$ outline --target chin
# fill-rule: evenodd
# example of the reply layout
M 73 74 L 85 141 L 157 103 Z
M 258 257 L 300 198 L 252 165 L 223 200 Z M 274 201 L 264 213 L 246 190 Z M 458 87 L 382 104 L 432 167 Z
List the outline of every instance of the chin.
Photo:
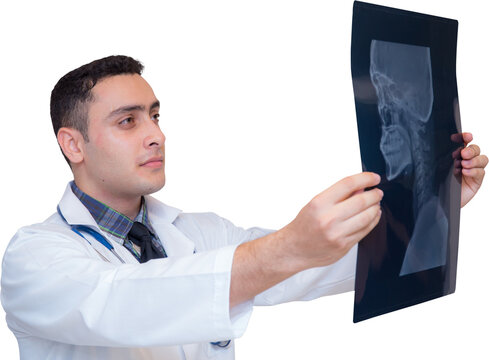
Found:
M 164 176 L 162 179 L 158 179 L 158 181 L 148 182 L 144 184 L 141 190 L 141 195 L 149 195 L 154 193 L 160 190 L 164 187 L 166 178 Z

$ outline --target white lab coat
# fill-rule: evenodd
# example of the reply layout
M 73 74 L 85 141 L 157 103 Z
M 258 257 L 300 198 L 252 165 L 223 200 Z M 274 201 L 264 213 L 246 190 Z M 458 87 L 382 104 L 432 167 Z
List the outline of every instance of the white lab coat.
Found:
M 87 234 L 85 240 L 70 229 L 70 224 L 85 225 L 101 231 L 88 211 L 73 193 L 68 185 L 59 205 L 67 223 L 56 213 L 42 223 L 21 228 L 11 241 L 4 255 L 1 287 L 1 299 L 8 325 L 18 340 L 21 359 L 166 359 L 234 359 L 234 341 L 226 348 L 217 347 L 209 342 L 238 338 L 245 330 L 254 305 L 269 305 L 292 300 L 307 300 L 326 295 L 353 290 L 356 248 L 332 266 L 308 270 L 296 275 L 229 311 L 229 293 L 232 262 L 235 249 L 239 244 L 266 235 L 270 230 L 255 228 L 245 230 L 212 213 L 184 213 L 149 196 L 146 200 L 150 220 L 168 255 L 166 259 L 157 259 L 141 264 L 122 246 L 112 241 L 116 251 L 127 263 L 123 265 L 110 251 Z

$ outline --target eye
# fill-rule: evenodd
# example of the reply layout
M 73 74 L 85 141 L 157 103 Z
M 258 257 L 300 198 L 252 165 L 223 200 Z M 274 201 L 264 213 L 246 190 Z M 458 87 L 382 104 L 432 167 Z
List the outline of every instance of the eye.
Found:
M 120 121 L 118 124 L 123 127 L 126 128 L 130 127 L 134 125 L 134 118 L 130 117 L 129 117 Z
M 158 123 L 159 121 L 160 115 L 161 114 L 157 113 L 153 115 L 152 118 L 155 123 Z

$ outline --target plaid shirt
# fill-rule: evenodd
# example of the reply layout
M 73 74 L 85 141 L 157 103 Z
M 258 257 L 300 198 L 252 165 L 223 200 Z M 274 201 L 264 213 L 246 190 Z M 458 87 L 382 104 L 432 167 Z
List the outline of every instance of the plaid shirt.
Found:
M 150 232 L 153 238 L 153 244 L 167 257 L 166 253 L 148 218 L 147 208 L 145 202 L 144 197 L 142 197 L 141 207 L 138 216 L 133 220 L 88 195 L 78 188 L 73 180 L 70 184 L 73 192 L 88 210 L 100 228 L 107 237 L 126 247 L 139 261 L 141 253 L 127 237 L 128 234 L 131 229 L 134 222 L 136 221 L 140 222 L 146 226 Z

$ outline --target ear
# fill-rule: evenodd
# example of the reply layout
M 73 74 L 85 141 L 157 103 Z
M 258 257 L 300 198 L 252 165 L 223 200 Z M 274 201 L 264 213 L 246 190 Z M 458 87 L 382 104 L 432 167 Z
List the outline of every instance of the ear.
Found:
M 84 139 L 82 135 L 78 130 L 71 128 L 64 127 L 59 129 L 57 136 L 58 143 L 62 150 L 64 154 L 69 160 L 73 164 L 77 164 L 82 162 L 84 158 L 84 151 L 83 144 L 85 143 Z

